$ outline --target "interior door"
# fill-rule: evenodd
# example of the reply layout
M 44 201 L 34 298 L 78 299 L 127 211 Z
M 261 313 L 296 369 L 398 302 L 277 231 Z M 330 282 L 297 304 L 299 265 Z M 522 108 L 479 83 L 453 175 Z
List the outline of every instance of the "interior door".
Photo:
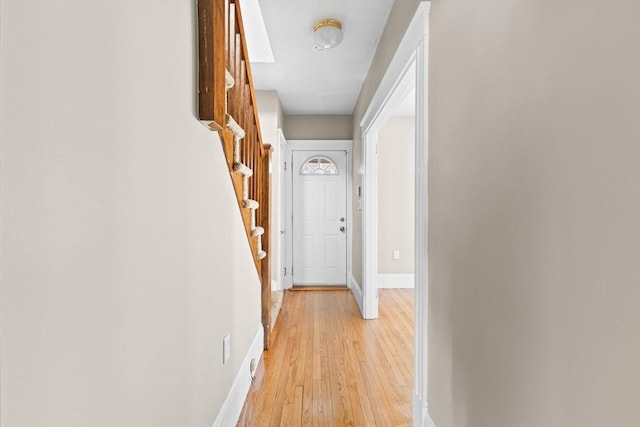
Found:
M 293 151 L 293 284 L 298 286 L 321 285 L 346 285 L 346 229 L 348 221 L 346 215 L 346 163 L 347 155 L 346 151 Z

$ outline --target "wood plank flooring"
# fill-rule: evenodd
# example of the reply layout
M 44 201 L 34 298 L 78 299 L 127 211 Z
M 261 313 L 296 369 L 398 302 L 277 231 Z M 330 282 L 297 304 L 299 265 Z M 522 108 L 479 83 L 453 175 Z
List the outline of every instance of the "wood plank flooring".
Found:
M 271 350 L 265 352 L 242 412 L 238 426 L 276 426 L 291 427 L 304 426 L 337 427 L 341 426 L 384 427 L 410 426 L 412 422 L 413 343 L 413 289 L 387 289 L 379 291 L 379 320 L 362 320 L 352 294 L 345 291 L 286 291 L 279 320 L 273 333 Z

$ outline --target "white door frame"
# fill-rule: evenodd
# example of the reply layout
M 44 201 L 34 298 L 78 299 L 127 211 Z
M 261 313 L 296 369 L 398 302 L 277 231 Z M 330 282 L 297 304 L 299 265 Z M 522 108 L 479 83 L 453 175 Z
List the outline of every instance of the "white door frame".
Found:
M 377 132 L 401 98 L 402 83 L 406 74 L 411 67 L 415 67 L 416 109 L 415 132 L 415 277 L 415 329 L 413 423 L 414 427 L 436 427 L 429 416 L 427 403 L 428 333 L 427 323 L 428 317 L 428 43 L 430 2 L 422 1 L 419 6 L 360 123 L 362 134 L 364 170 L 363 191 L 364 204 L 363 219 L 363 318 L 377 318 L 377 288 L 376 284 L 377 268 L 377 165 L 376 157 Z
M 291 220 L 293 213 L 293 176 L 292 159 L 294 151 L 336 151 L 341 150 L 347 152 L 346 167 L 346 210 L 346 226 L 347 230 L 346 243 L 346 285 L 349 286 L 349 279 L 352 269 L 352 230 L 352 183 L 352 140 L 289 140 L 287 143 L 287 150 L 286 157 L 287 161 L 286 182 L 286 195 L 283 199 L 283 206 L 286 210 L 286 217 L 288 221 L 287 231 L 285 235 L 285 241 L 286 249 L 288 254 L 286 262 L 287 271 L 292 271 L 293 263 L 293 229 Z M 290 274 L 288 283 L 292 283 L 293 274 Z
M 279 290 L 290 289 L 292 285 L 290 270 L 287 266 L 290 265 L 289 259 L 290 253 L 286 245 L 286 235 L 291 233 L 290 220 L 290 215 L 287 217 L 287 203 L 288 183 L 286 177 L 288 170 L 285 169 L 285 164 L 290 165 L 287 157 L 289 152 L 286 139 L 281 129 L 278 127 L 278 146 L 279 160 L 278 164 L 279 194 L 279 212 L 278 235 L 279 261 L 277 264 L 278 274 Z M 285 267 L 287 269 L 285 275 Z

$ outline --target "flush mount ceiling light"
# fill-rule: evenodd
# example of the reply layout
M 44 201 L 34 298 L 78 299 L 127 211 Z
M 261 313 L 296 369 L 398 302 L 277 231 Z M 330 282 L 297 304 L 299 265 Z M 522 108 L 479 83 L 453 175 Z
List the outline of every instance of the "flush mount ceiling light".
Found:
M 335 47 L 340 44 L 343 38 L 342 26 L 339 21 L 332 19 L 323 19 L 315 24 L 313 28 L 314 33 L 315 47 L 316 49 L 321 50 L 330 49 Z

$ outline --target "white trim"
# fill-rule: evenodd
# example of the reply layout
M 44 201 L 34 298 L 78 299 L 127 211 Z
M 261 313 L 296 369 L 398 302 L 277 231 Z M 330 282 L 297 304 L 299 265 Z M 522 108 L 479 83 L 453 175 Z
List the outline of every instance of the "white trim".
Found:
M 350 274 L 349 276 L 348 285 L 355 299 L 361 313 L 362 313 L 363 309 L 362 305 L 363 299 L 362 291 L 360 286 L 354 277 Z
M 280 287 L 279 283 L 277 280 L 273 280 L 272 278 L 271 283 L 271 287 L 272 291 L 278 291 L 282 290 Z
M 259 327 L 257 332 L 239 369 L 234 381 L 224 402 L 213 424 L 213 427 L 232 427 L 236 425 L 239 418 L 251 384 L 251 360 L 255 359 L 258 363 L 262 355 L 263 349 L 264 332 L 262 327 Z
M 436 425 L 435 423 L 428 412 L 429 411 L 425 411 L 425 418 L 422 425 L 424 427 L 436 427 Z
M 414 362 L 415 366 L 414 387 L 415 395 L 421 400 L 422 420 L 428 419 L 428 400 L 427 396 L 428 382 L 428 276 L 429 259 L 428 246 L 428 235 L 429 231 L 428 222 L 429 207 L 428 196 L 428 154 L 429 150 L 428 131 L 428 39 L 425 34 L 425 41 L 418 46 L 416 53 L 416 108 L 415 185 L 415 273 L 416 277 L 415 296 L 415 337 Z M 425 17 L 425 25 L 428 25 L 428 10 Z
M 289 255 L 287 261 L 287 272 L 292 271 L 293 265 L 293 227 L 291 222 L 291 218 L 293 211 L 292 199 L 293 179 L 292 160 L 294 151 L 332 151 L 343 150 L 347 152 L 346 169 L 346 213 L 347 217 L 346 222 L 347 233 L 346 240 L 346 285 L 349 286 L 352 269 L 352 226 L 353 222 L 352 203 L 352 176 L 353 172 L 352 157 L 353 140 L 287 140 L 287 158 L 288 169 L 285 177 L 287 192 L 283 205 L 286 209 L 285 216 L 288 220 L 287 231 L 283 240 Z M 290 280 L 285 282 L 285 286 L 293 287 L 293 274 L 288 274 Z
M 279 215 L 277 233 L 277 242 L 280 253 L 276 267 L 278 272 L 279 282 L 281 285 L 280 290 L 288 289 L 292 287 L 291 272 L 290 266 L 292 265 L 291 254 L 287 249 L 286 237 L 290 232 L 291 228 L 290 219 L 288 204 L 290 199 L 289 195 L 290 193 L 288 186 L 288 176 L 291 169 L 290 164 L 290 152 L 287 141 L 283 133 L 281 128 L 278 128 L 278 148 L 279 146 L 278 158 L 279 164 L 277 168 L 278 178 L 280 185 L 279 192 Z M 284 170 L 284 161 L 289 166 L 288 170 Z M 285 276 L 284 272 L 285 266 L 287 269 L 287 275 Z
M 378 295 L 376 283 L 376 279 L 378 268 L 378 225 L 377 171 L 378 167 L 377 154 L 378 136 L 377 132 L 369 131 L 363 134 L 363 150 L 365 162 L 362 193 L 364 202 L 364 207 L 362 211 L 362 222 L 363 226 L 362 241 L 364 259 L 362 264 L 363 272 L 363 286 L 362 290 L 363 300 L 361 313 L 364 319 L 374 319 L 378 317 Z
M 377 274 L 377 285 L 378 289 L 393 289 L 414 288 L 415 276 L 414 274 Z
M 389 101 L 400 81 L 399 77 L 405 74 L 409 66 L 418 46 L 428 37 L 428 20 L 430 5 L 430 1 L 422 1 L 418 6 L 416 11 L 376 91 L 360 123 L 363 130 L 368 130 L 368 127 L 375 122 L 385 106 Z
M 352 273 L 353 271 L 352 256 L 353 234 L 352 230 L 353 226 L 353 176 L 352 153 L 352 144 L 350 144 L 350 148 L 347 154 L 347 190 L 347 199 L 346 203 L 347 213 L 347 239 L 346 256 L 347 254 L 346 264 L 347 286 L 351 288 L 352 279 L 355 283 Z
M 377 202 L 375 145 L 377 137 L 377 131 L 390 110 L 396 106 L 403 90 L 402 82 L 411 67 L 415 67 L 416 109 L 415 132 L 416 159 L 415 176 L 415 222 L 415 325 L 413 423 L 414 427 L 434 426 L 429 417 L 427 407 L 428 330 L 427 326 L 428 312 L 428 130 L 428 33 L 430 2 L 422 0 L 366 111 L 360 124 L 362 130 L 364 183 L 363 242 L 363 278 L 364 310 L 363 317 L 369 318 L 377 314 L 377 288 L 375 282 L 377 274 L 377 248 L 371 244 L 376 242 L 377 225 L 375 208 Z

